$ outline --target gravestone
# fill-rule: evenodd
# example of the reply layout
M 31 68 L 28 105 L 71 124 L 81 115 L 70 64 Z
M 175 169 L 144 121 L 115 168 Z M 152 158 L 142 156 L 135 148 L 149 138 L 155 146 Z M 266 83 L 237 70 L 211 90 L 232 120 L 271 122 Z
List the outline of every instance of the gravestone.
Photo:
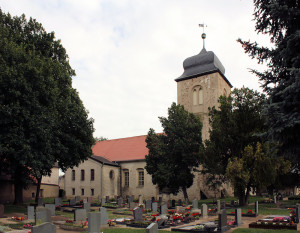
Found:
M 56 233 L 56 226 L 53 224 L 49 222 L 46 222 L 39 225 L 33 226 L 31 228 L 31 233 Z
M 220 200 L 217 200 L 217 212 L 220 213 L 221 209 L 221 204 Z
M 99 210 L 101 214 L 100 223 L 101 221 L 101 226 L 106 226 L 108 224 L 108 220 L 109 220 L 107 211 L 105 207 L 101 207 Z
M 43 206 L 43 199 L 42 198 L 38 198 L 38 206 Z
M 177 201 L 173 200 L 171 202 L 171 207 L 174 208 L 175 208 L 176 204 L 176 202 Z
M 88 213 L 88 233 L 100 233 L 100 231 L 101 221 L 99 221 L 101 218 L 101 213 L 99 212 L 95 212 L 97 213 Z
M 182 206 L 182 200 L 180 198 L 178 201 L 178 206 Z
M 300 218 L 300 206 L 298 205 L 297 204 L 295 208 L 296 210 L 295 223 L 299 223 L 300 221 L 299 222 Z
M 51 222 L 51 210 L 43 207 L 38 207 L 36 208 L 35 219 L 35 223 L 36 225 L 41 224 L 47 222 Z
M 179 213 L 184 213 L 185 211 L 185 207 L 181 206 L 176 206 L 176 212 Z
M 139 195 L 139 205 L 142 205 L 143 204 L 143 200 L 142 195 Z
M 236 226 L 240 226 L 242 223 L 242 219 L 241 208 L 237 208 L 235 211 L 235 222 Z
M 168 220 L 162 218 L 157 222 L 158 226 L 158 227 L 163 226 L 165 226 L 165 224 L 167 221 Z
M 80 196 L 75 196 L 75 201 L 78 202 L 82 199 L 81 198 Z
M 101 198 L 101 205 L 104 205 L 106 203 L 106 199 L 105 198 Z
M 83 209 L 87 210 L 86 211 L 86 212 L 90 212 L 91 208 L 91 205 L 88 201 L 87 203 L 83 203 Z
M 219 213 L 218 226 L 219 232 L 222 233 L 226 231 L 227 229 L 227 215 L 226 210 L 222 210 L 220 214 Z
M 167 203 L 165 203 L 161 205 L 160 212 L 161 215 L 166 215 L 167 213 Z
M 27 219 L 30 220 L 34 220 L 35 219 L 34 206 L 27 206 Z
M 123 199 L 122 197 L 121 197 L 117 199 L 117 203 L 119 209 L 120 208 L 122 207 Z
M 202 218 L 206 218 L 208 216 L 207 205 L 206 204 L 202 204 L 201 209 L 201 216 Z
M 146 200 L 145 209 L 151 209 L 151 205 L 152 201 L 150 200 Z
M 158 224 L 156 223 L 151 223 L 146 229 L 146 233 L 158 233 Z
M 277 202 L 277 198 L 275 194 L 274 196 L 274 204 L 278 203 Z
M 139 207 L 138 207 L 133 210 L 133 214 L 134 220 L 138 221 L 143 220 L 143 216 L 142 215 L 143 213 L 141 208 Z
M 61 205 L 61 198 L 55 198 L 55 206 L 57 206 Z
M 129 203 L 133 202 L 133 200 L 132 196 L 128 196 L 127 199 L 127 203 Z
M 162 197 L 159 197 L 159 203 L 163 202 L 162 201 Z
M 258 201 L 256 201 L 255 204 L 255 216 L 258 216 Z
M 86 216 L 87 212 L 86 209 L 76 209 L 74 213 L 74 221 L 78 222 L 82 221 L 86 221 Z
M 75 199 L 71 199 L 70 202 L 70 206 L 72 206 L 76 205 L 76 200 Z
M 55 208 L 56 208 L 55 204 L 45 204 L 45 208 L 49 209 L 51 212 L 51 216 L 55 216 Z
M 87 203 L 88 202 L 86 198 L 84 198 L 83 201 L 83 203 Z
M 152 202 L 151 206 L 152 212 L 157 212 L 158 203 L 156 202 Z
M 221 209 L 226 209 L 226 202 L 222 202 L 221 205 Z
M 198 209 L 198 200 L 194 199 L 192 202 L 192 208 L 194 209 Z
M 106 202 L 109 203 L 109 196 L 106 196 Z
M 4 205 L 2 204 L 0 204 L 0 218 L 4 217 Z
M 136 208 L 136 203 L 134 202 L 130 202 L 129 205 L 129 209 L 132 210 L 135 208 Z

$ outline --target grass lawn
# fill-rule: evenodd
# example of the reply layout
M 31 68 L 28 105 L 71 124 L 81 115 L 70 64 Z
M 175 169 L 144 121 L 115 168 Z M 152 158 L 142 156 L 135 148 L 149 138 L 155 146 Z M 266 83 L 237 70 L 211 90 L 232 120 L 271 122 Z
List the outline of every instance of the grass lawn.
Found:
M 25 214 L 27 211 L 27 207 L 23 205 L 5 205 L 4 212 L 4 214 L 17 213 L 21 213 Z
M 250 229 L 243 228 L 239 228 L 241 229 L 237 229 L 232 232 L 235 233 L 295 233 L 299 231 L 291 230 L 277 230 L 261 229 L 254 229 L 248 228 Z

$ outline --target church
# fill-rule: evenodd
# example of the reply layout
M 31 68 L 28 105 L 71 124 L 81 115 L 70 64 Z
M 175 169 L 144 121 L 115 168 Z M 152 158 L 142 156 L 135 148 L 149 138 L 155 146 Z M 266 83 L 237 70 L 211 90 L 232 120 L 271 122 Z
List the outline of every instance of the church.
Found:
M 118 196 L 134 195 L 136 199 L 140 195 L 145 199 L 164 197 L 165 194 L 161 193 L 157 186 L 152 184 L 152 179 L 145 169 L 145 157 L 148 153 L 145 140 L 147 135 L 139 136 L 117 139 L 102 141 L 97 142 L 92 148 L 93 156 L 78 166 L 67 170 L 65 174 L 65 190 L 67 198 L 72 198 L 76 196 L 100 198 L 107 196 L 113 197 Z M 184 106 L 186 110 L 193 113 L 199 117 L 203 124 L 202 135 L 202 139 L 205 140 L 209 138 L 209 122 L 208 107 L 218 106 L 218 98 L 222 95 L 229 95 L 231 91 L 232 86 L 229 81 L 225 76 L 225 68 L 215 54 L 211 51 L 206 51 L 203 45 L 201 52 L 184 60 L 183 65 L 184 71 L 182 75 L 174 80 L 177 82 L 177 103 Z M 196 199 L 220 197 L 222 193 L 228 195 L 233 195 L 233 191 L 229 183 L 225 183 L 220 190 L 211 190 L 206 184 L 206 177 L 198 172 L 195 176 L 193 185 L 187 191 L 189 199 Z M 179 199 L 183 199 L 183 195 L 180 191 L 176 196 L 171 195 L 167 198 Z M 205 33 L 201 38 L 205 39 Z

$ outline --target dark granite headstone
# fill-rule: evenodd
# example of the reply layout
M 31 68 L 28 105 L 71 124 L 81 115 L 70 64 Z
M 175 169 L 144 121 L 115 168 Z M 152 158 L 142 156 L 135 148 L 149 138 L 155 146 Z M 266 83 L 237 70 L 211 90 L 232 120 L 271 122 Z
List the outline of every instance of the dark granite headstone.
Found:
M 56 233 L 56 226 L 53 224 L 49 222 L 46 222 L 39 225 L 33 226 L 31 228 L 31 233 Z
M 219 213 L 218 226 L 219 232 L 222 233 L 226 231 L 227 229 L 227 215 L 226 210 L 222 210 L 220 214 Z
M 159 197 L 159 203 L 163 202 L 162 201 L 162 197 Z
M 298 205 L 297 204 L 295 210 L 296 208 L 296 212 L 295 223 L 299 223 L 300 221 L 300 206 Z
M 231 200 L 231 206 L 234 206 L 235 205 L 234 200 Z
M 171 202 L 171 207 L 174 208 L 175 208 L 176 204 L 176 202 L 177 201 L 173 200 Z
M 109 196 L 106 196 L 106 201 L 108 204 L 109 200 Z
M 182 200 L 180 198 L 178 201 L 178 206 L 182 206 Z
M 155 202 L 155 197 L 152 197 L 151 200 L 153 202 Z
M 133 214 L 134 220 L 138 221 L 143 220 L 143 216 L 142 215 L 143 213 L 141 208 L 139 207 L 138 207 L 133 210 Z
M 38 206 L 43 206 L 43 199 L 42 198 L 38 198 Z
M 221 205 L 221 209 L 226 209 L 226 202 L 222 202 Z

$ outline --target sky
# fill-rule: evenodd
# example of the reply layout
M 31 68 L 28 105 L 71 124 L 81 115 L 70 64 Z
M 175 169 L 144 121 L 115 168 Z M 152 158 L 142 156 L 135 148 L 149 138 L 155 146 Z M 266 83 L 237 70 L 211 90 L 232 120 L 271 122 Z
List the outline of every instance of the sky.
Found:
M 56 39 L 60 39 L 69 56 L 71 67 L 76 70 L 76 75 L 73 79 L 73 87 L 77 90 L 90 117 L 94 119 L 95 137 L 104 137 L 112 139 L 144 135 L 152 128 L 157 132 L 163 132 L 158 117 L 162 116 L 167 117 L 167 111 L 173 102 L 177 102 L 177 85 L 174 80 L 183 73 L 183 62 L 186 58 L 198 54 L 203 46 L 201 35 L 204 30 L 197 25 L 204 23 L 206 36 L 205 45 L 206 50 L 214 52 L 225 68 L 225 75 L 234 87 L 239 88 L 243 86 L 256 90 L 261 91 L 257 77 L 249 71 L 250 67 L 261 71 L 267 68 L 250 58 L 236 40 L 240 38 L 247 41 L 257 41 L 259 45 L 270 46 L 268 37 L 255 33 L 254 8 L 252 1 L 248 0 L 150 0 L 36 0 L 0 0 L 0 7 L 5 13 L 9 12 L 12 16 L 25 14 L 27 18 L 32 17 L 42 24 L 47 32 L 55 31 Z

